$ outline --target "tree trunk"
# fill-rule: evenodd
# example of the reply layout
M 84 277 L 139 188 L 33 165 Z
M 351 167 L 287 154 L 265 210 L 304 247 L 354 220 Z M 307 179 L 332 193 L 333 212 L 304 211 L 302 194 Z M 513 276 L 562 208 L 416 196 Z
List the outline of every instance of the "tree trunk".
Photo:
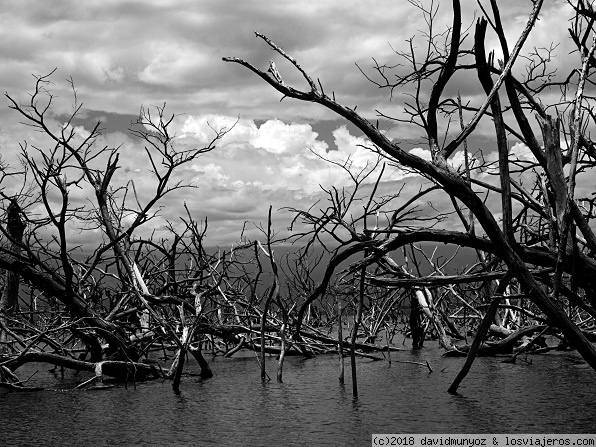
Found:
M 351 371 L 352 375 L 353 397 L 358 397 L 357 374 L 355 354 L 355 346 L 358 334 L 359 327 L 362 320 L 363 304 L 365 292 L 365 285 L 366 267 L 361 268 L 359 295 L 356 313 L 354 317 L 354 321 L 353 330 L 351 338 L 350 355 L 351 353 Z M 366 258 L 367 254 L 365 250 L 364 257 Z
M 425 334 L 421 322 L 420 304 L 419 304 L 416 293 L 411 292 L 411 296 L 410 301 L 411 308 L 409 321 L 411 334 L 412 338 L 412 349 L 421 349 L 423 346 Z
M 181 379 L 181 375 L 183 370 L 184 363 L 186 359 L 186 343 L 190 336 L 189 331 L 189 327 L 184 327 L 181 339 L 181 345 L 178 350 L 169 371 L 168 376 L 173 379 L 172 389 L 176 392 L 178 392 Z
M 419 306 L 433 325 L 439 338 L 439 342 L 441 347 L 447 350 L 453 349 L 452 343 L 450 337 L 448 337 L 444 328 L 441 322 L 438 314 L 432 301 L 432 297 L 429 290 L 425 288 L 416 290 L 415 293 Z
M 4 290 L 0 297 L 0 315 L 3 325 L 7 325 L 6 316 L 14 313 L 18 308 L 18 304 L 20 279 L 18 274 L 10 270 L 6 270 L 5 275 L 5 285 Z M 20 246 L 26 226 L 22 220 L 20 214 L 21 210 L 17 202 L 13 200 L 8 207 L 7 212 L 7 230 L 11 240 L 8 241 L 8 251 L 16 256 L 20 254 Z M 0 353 L 5 352 L 8 348 L 7 344 L 8 338 L 7 333 L 0 328 Z
M 343 349 L 344 351 L 343 342 L 343 327 L 341 303 L 338 301 L 338 344 L 339 366 L 339 380 L 340 384 L 344 384 L 344 370 L 345 372 Z
M 475 338 L 469 351 L 465 362 L 461 369 L 452 383 L 448 390 L 449 393 L 455 394 L 461 382 L 465 378 L 471 367 L 476 356 L 478 350 L 491 325 L 499 305 L 499 299 L 494 299 L 491 303 L 484 318 L 481 323 Z
M 455 394 L 461 382 L 466 376 L 469 371 L 476 356 L 476 354 L 491 326 L 497 312 L 499 304 L 499 299 L 488 297 L 492 300 L 482 321 L 464 364 L 448 390 L 449 393 Z M 496 295 L 502 294 L 506 289 L 513 276 L 510 270 L 499 284 L 495 292 Z
M 287 321 L 284 317 L 284 321 L 280 328 L 279 333 L 281 340 L 280 354 L 279 357 L 277 375 L 277 382 L 282 384 L 283 380 L 283 368 L 286 350 L 287 349 L 286 345 L 286 341 L 285 332 L 287 324 Z
M 21 211 L 19 206 L 16 201 L 12 201 L 7 210 L 7 229 L 11 239 L 8 242 L 8 250 L 16 256 L 20 255 L 20 247 L 24 232 L 26 226 L 22 220 L 20 215 Z M 17 273 L 7 270 L 5 274 L 5 288 L 0 301 L 0 310 L 9 314 L 17 310 L 18 304 L 19 285 L 20 283 L 19 276 Z
M 204 379 L 211 378 L 213 377 L 213 373 L 207 361 L 203 356 L 200 343 L 198 347 L 189 346 L 189 349 L 188 349 L 198 363 L 201 369 L 200 377 Z

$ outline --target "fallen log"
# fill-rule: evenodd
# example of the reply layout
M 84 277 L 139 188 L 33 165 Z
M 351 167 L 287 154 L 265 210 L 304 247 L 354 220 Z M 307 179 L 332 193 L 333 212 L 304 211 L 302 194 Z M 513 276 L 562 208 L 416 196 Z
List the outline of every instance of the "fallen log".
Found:
M 22 386 L 10 383 L 2 382 L 0 382 L 0 388 L 9 389 L 7 390 L 18 392 L 29 392 L 42 391 L 45 389 L 42 387 L 30 387 Z
M 281 346 L 265 346 L 264 349 L 265 353 L 278 355 L 281 354 Z M 261 344 L 253 341 L 248 341 L 245 345 L 256 352 L 261 352 Z M 292 349 L 288 349 L 285 354 L 287 356 L 295 356 L 302 355 L 302 352 Z
M 152 377 L 156 378 L 160 376 L 155 366 L 137 362 L 115 361 L 89 362 L 66 357 L 51 353 L 31 351 L 17 356 L 13 359 L 6 360 L 3 364 L 13 371 L 25 364 L 34 362 L 47 363 L 79 371 L 97 372 L 99 370 L 103 376 L 107 376 L 124 381 L 141 381 Z
M 389 349 L 393 351 L 401 351 L 401 349 L 396 347 L 391 347 L 383 346 L 381 347 L 366 343 L 360 343 L 356 342 L 354 345 L 356 349 L 360 350 L 363 352 L 372 352 L 385 351 Z M 325 336 L 313 333 L 312 332 L 300 331 L 300 337 L 307 338 L 332 345 L 337 345 L 337 340 L 330 337 Z
M 486 342 L 481 344 L 478 349 L 477 356 L 494 356 L 498 354 L 512 354 L 515 346 L 524 336 L 528 336 L 534 333 L 544 330 L 547 327 L 543 325 L 536 325 L 532 326 L 528 326 L 515 331 L 505 338 L 496 342 Z M 457 345 L 453 350 L 445 352 L 442 356 L 446 357 L 462 357 L 467 356 L 471 346 L 466 344 L 467 345 Z
M 539 349 L 549 349 L 549 347 L 547 346 L 543 336 L 551 327 L 546 327 L 537 335 L 532 338 L 525 336 L 522 339 L 522 344 L 518 346 L 513 349 L 513 355 L 508 359 L 503 362 L 508 363 L 515 363 L 518 356 L 523 353 L 528 353 L 532 347 L 534 352 Z
M 511 335 L 514 331 L 506 328 L 502 326 L 499 326 L 495 324 L 491 324 L 489 328 L 489 332 L 493 335 L 494 335 L 500 338 L 505 338 Z

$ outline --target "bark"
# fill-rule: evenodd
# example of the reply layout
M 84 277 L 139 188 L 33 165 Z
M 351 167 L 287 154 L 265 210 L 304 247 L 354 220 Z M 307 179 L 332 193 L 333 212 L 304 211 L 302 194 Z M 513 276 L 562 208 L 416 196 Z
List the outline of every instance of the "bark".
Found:
M 186 354 L 188 342 L 192 337 L 193 330 L 188 327 L 184 327 L 181 339 L 181 345 L 178 350 L 169 372 L 168 376 L 173 379 L 172 387 L 175 392 L 179 392 L 179 387 L 182 373 L 184 365 L 186 358 Z
M 548 349 L 545 342 L 543 336 L 550 328 L 547 326 L 537 335 L 530 340 L 528 337 L 524 337 L 524 341 L 521 346 L 514 348 L 512 357 L 505 362 L 511 363 L 515 363 L 518 356 L 523 353 L 526 352 L 534 346 L 539 345 L 541 350 Z
M 213 378 L 213 373 L 208 363 L 202 354 L 201 348 L 199 344 L 199 347 L 189 346 L 189 351 L 193 356 L 201 368 L 200 377 L 204 379 Z
M 269 295 L 266 300 L 261 319 L 260 338 L 260 354 L 261 380 L 264 381 L 267 379 L 266 367 L 265 348 L 265 331 L 267 319 L 267 313 L 268 315 L 270 305 L 276 291 L 274 286 L 271 291 Z
M 509 157 L 507 139 L 499 95 L 495 94 L 493 99 L 490 105 L 495 129 L 499 158 L 499 171 L 501 187 L 501 192 L 503 232 L 509 240 L 513 242 L 512 214 L 511 191 L 509 164 Z M 478 77 L 486 94 L 489 95 L 494 86 L 491 76 L 489 66 L 492 60 L 487 63 L 484 44 L 487 22 L 484 18 L 477 22 L 475 36 L 475 56 L 476 60 Z
M 269 258 L 273 274 L 273 284 L 264 306 L 263 313 L 261 319 L 261 380 L 265 381 L 267 377 L 265 359 L 265 329 L 267 322 L 267 317 L 271 303 L 274 299 L 284 314 L 284 324 L 287 320 L 287 315 L 281 301 L 280 288 L 278 270 L 271 244 L 272 236 L 272 207 L 270 205 L 268 215 L 267 240 L 267 249 L 265 253 Z M 283 356 L 285 356 L 285 343 L 282 338 L 282 345 L 280 355 L 280 362 L 278 365 L 277 379 L 281 382 L 283 363 Z
M 499 326 L 495 324 L 492 324 L 489 328 L 489 332 L 492 334 L 502 338 L 505 338 L 511 335 L 514 331 L 513 331 L 502 326 Z
M 241 337 L 239 342 L 232 348 L 225 353 L 224 356 L 228 358 L 233 356 L 233 355 L 244 347 L 246 343 L 246 339 L 243 335 L 243 337 Z
M 464 364 L 452 383 L 448 390 L 449 393 L 456 393 L 461 381 L 465 378 L 469 371 L 475 358 L 482 341 L 494 319 L 499 304 L 496 298 L 489 307 L 485 316 L 482 321 Z
M 447 335 L 445 330 L 441 322 L 437 311 L 434 306 L 430 292 L 428 289 L 417 289 L 415 292 L 419 307 L 424 313 L 433 325 L 439 339 L 440 346 L 445 349 L 448 350 L 452 349 L 452 344 L 450 339 Z
M 527 326 L 511 333 L 511 335 L 496 342 L 483 342 L 479 347 L 476 354 L 478 356 L 493 356 L 501 354 L 510 354 L 515 351 L 517 343 L 525 337 L 549 328 L 549 326 L 541 325 L 535 325 L 531 326 Z M 470 353 L 473 345 L 465 345 L 461 346 L 455 346 L 456 350 L 452 353 L 447 353 L 443 356 L 452 357 L 463 356 Z M 586 337 L 590 338 L 590 334 L 586 334 Z
M 343 350 L 344 352 L 343 339 L 343 325 L 341 303 L 339 301 L 337 305 L 338 309 L 338 345 L 339 367 L 339 383 L 342 384 L 344 383 L 344 373 L 345 369 L 344 364 L 344 355 Z
M 66 357 L 51 353 L 41 352 L 26 352 L 5 362 L 5 365 L 13 371 L 26 363 L 37 362 L 47 363 L 79 371 L 95 372 L 97 368 L 101 368 L 101 374 L 124 381 L 137 381 L 144 380 L 150 377 L 159 377 L 158 371 L 153 366 L 142 363 L 134 362 L 117 361 L 89 362 Z
M 423 346 L 425 334 L 421 323 L 421 319 L 420 304 L 417 297 L 417 293 L 411 293 L 411 299 L 410 304 L 411 308 L 409 322 L 410 326 L 410 330 L 412 338 L 412 349 L 421 349 Z
M 5 328 L 7 325 L 6 316 L 14 313 L 18 307 L 19 290 L 20 282 L 18 274 L 10 270 L 5 270 L 5 286 L 3 291 L 0 296 L 0 322 Z M 7 208 L 7 222 L 6 227 L 8 235 L 10 239 L 7 244 L 7 251 L 15 257 L 19 255 L 24 231 L 26 227 L 20 216 L 21 211 L 17 202 L 13 200 Z M 8 335 L 4 329 L 0 328 L 0 353 L 6 353 L 8 350 Z
M 281 353 L 281 347 L 277 346 L 265 346 L 264 351 L 267 354 L 279 356 Z M 253 341 L 252 341 L 247 345 L 256 352 L 261 353 L 261 349 L 262 345 Z M 302 351 L 286 350 L 285 356 L 292 356 L 303 355 Z M 270 378 L 266 373 L 266 379 Z M 260 363 L 260 357 L 259 360 Z
M 360 280 L 358 300 L 356 313 L 354 317 L 354 322 L 351 337 L 350 351 L 351 361 L 351 371 L 352 379 L 353 397 L 358 397 L 357 373 L 355 353 L 355 344 L 357 339 L 359 327 L 361 323 L 362 319 L 363 306 L 365 287 L 366 268 L 364 266 L 361 271 Z M 366 257 L 366 251 L 363 256 Z
M 7 249 L 15 258 L 19 256 L 24 232 L 26 226 L 20 217 L 21 211 L 19 205 L 13 200 L 7 208 L 7 223 L 6 227 L 9 238 Z M 9 314 L 13 313 L 17 309 L 18 303 L 19 287 L 20 283 L 18 273 L 11 270 L 6 270 L 5 277 L 5 287 L 0 299 L 0 311 Z
M 284 321 L 280 328 L 279 333 L 281 340 L 280 352 L 278 364 L 277 377 L 277 382 L 282 384 L 283 380 L 283 368 L 286 351 L 287 350 L 285 332 L 287 324 L 287 321 Z
M 479 327 L 475 338 L 469 351 L 468 355 L 464 364 L 454 380 L 448 390 L 449 393 L 456 393 L 461 382 L 467 375 L 472 365 L 478 351 L 492 324 L 498 309 L 499 303 L 498 299 L 493 298 Z M 513 275 L 510 271 L 506 276 L 499 284 L 494 294 L 503 294 Z
M 0 388 L 8 389 L 8 390 L 16 392 L 33 392 L 42 391 L 45 389 L 42 387 L 30 387 L 22 386 L 10 383 L 0 382 Z

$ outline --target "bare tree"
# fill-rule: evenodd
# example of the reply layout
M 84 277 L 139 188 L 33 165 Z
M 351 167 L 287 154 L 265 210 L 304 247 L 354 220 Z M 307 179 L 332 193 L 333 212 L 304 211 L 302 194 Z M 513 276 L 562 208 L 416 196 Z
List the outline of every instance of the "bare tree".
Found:
M 169 130 L 175 115 L 165 115 L 165 105 L 151 109 L 142 108 L 132 134 L 146 143 L 145 152 L 153 176 L 155 189 L 144 203 L 138 194 L 133 181 L 119 185 L 113 180 L 119 168 L 120 148 L 101 147 L 96 143 L 102 132 L 98 122 L 88 134 L 79 135 L 73 124 L 82 108 L 71 80 L 74 104 L 72 113 L 60 127 L 52 119 L 53 94 L 49 91 L 50 75 L 36 77 L 35 90 L 24 104 L 7 94 L 11 108 L 21 115 L 23 123 L 47 136 L 48 147 L 33 147 L 24 142 L 21 146 L 22 172 L 4 175 L 4 184 L 17 180 L 31 186 L 14 197 L 2 196 L 9 202 L 7 224 L 0 229 L 7 243 L 0 248 L 0 267 L 9 272 L 2 316 L 12 318 L 11 326 L 24 324 L 14 312 L 18 298 L 18 284 L 13 278 L 21 278 L 35 297 L 28 329 L 36 336 L 24 351 L 4 362 L 14 368 L 26 361 L 46 361 L 79 369 L 93 368 L 85 363 L 74 363 L 62 336 L 69 332 L 89 349 L 91 363 L 114 359 L 122 362 L 113 373 L 122 377 L 136 367 L 142 376 L 153 369 L 136 363 L 144 352 L 137 334 L 132 334 L 120 318 L 141 315 L 145 321 L 141 326 L 149 330 L 147 317 L 159 328 L 151 331 L 154 335 L 161 333 L 185 351 L 193 337 L 178 336 L 167 307 L 176 304 L 194 313 L 195 308 L 179 296 L 165 295 L 172 288 L 176 290 L 177 245 L 185 234 L 175 235 L 171 249 L 138 235 L 138 230 L 157 215 L 160 200 L 173 191 L 188 186 L 173 179 L 174 171 L 212 149 L 228 129 L 216 131 L 204 147 L 180 150 L 175 147 L 175 136 Z M 168 280 L 161 290 L 154 286 L 149 267 L 153 249 L 168 258 Z M 95 247 L 84 250 L 70 241 L 71 233 L 99 229 L 102 235 Z M 93 195 L 86 204 L 74 204 L 70 196 L 75 189 L 88 189 Z M 48 307 L 57 310 L 56 319 L 47 321 L 47 309 L 40 304 L 45 301 Z M 49 344 L 56 353 L 31 348 L 39 342 Z M 103 355 L 101 346 L 103 340 L 108 341 L 110 347 Z M 207 259 L 197 269 L 209 268 Z M 184 284 L 187 291 L 192 285 L 192 279 Z M 139 265 L 139 253 L 142 257 L 144 272 Z M 17 341 L 21 340 L 14 332 L 10 332 Z
M 526 25 L 512 49 L 504 32 L 496 0 L 490 0 L 490 13 L 481 5 L 484 15 L 475 25 L 472 48 L 465 47 L 468 35 L 462 25 L 460 1 L 454 0 L 452 4 L 453 22 L 447 33 L 440 33 L 432 26 L 439 9 L 425 9 L 420 2 L 411 2 L 420 9 L 429 25 L 426 45 L 420 55 L 411 39 L 408 51 L 395 54 L 412 67 L 410 72 L 399 71 L 400 64 L 375 64 L 368 79 L 393 94 L 406 92 L 412 100 L 405 105 L 405 117 L 393 117 L 379 111 L 377 118 L 406 122 L 418 127 L 423 133 L 432 160 L 427 160 L 407 151 L 400 142 L 389 140 L 376 123 L 336 100 L 334 93 L 329 96 L 320 80 L 315 81 L 295 59 L 265 35 L 255 32 L 278 56 L 301 74 L 309 87 L 304 91 L 284 82 L 283 69 L 272 74 L 240 58 L 226 57 L 222 60 L 246 67 L 286 97 L 323 106 L 355 125 L 368 139 L 371 145 L 390 162 L 419 174 L 443 190 L 464 225 L 465 231 L 425 227 L 409 228 L 390 224 L 382 231 L 389 236 L 385 239 L 357 241 L 330 262 L 335 265 L 357 253 L 366 253 L 366 259 L 354 267 L 373 264 L 383 265 L 385 272 L 395 275 L 400 267 L 384 262 L 387 254 L 407 244 L 422 242 L 449 243 L 475 249 L 479 254 L 478 268 L 467 275 L 450 278 L 433 275 L 421 282 L 418 278 L 389 279 L 386 275 L 376 275 L 377 284 L 426 285 L 451 285 L 485 281 L 485 300 L 500 299 L 503 292 L 490 283 L 511 273 L 519 287 L 518 298 L 525 297 L 535 305 L 551 327 L 556 327 L 592 367 L 596 369 L 596 351 L 568 309 L 570 304 L 593 316 L 595 238 L 589 222 L 593 216 L 594 198 L 575 196 L 577 173 L 590 171 L 594 165 L 594 146 L 588 132 L 594 118 L 586 88 L 592 84 L 594 61 L 594 9 L 583 1 L 568 1 L 574 10 L 571 35 L 578 48 L 578 66 L 559 82 L 547 68 L 551 49 L 544 54 L 537 50 L 523 56 L 528 61 L 525 78 L 519 79 L 511 69 L 519 66 L 520 55 L 544 4 L 541 0 L 534 1 Z M 480 119 L 493 119 L 499 161 L 490 165 L 480 153 L 481 166 L 472 166 L 465 148 L 466 166 L 458 171 L 451 163 L 452 157 L 475 131 Z M 479 104 L 464 103 L 449 95 L 447 87 L 454 77 L 465 71 L 475 72 L 485 96 Z M 496 67 L 493 55 L 486 56 L 484 41 L 489 22 L 500 43 L 504 59 Z M 534 159 L 529 162 L 509 153 L 508 135 L 527 145 Z M 501 225 L 486 202 L 487 194 L 499 194 L 501 201 Z M 480 170 L 497 173 L 499 180 L 497 186 L 473 177 Z M 536 115 L 542 135 L 542 144 L 529 120 L 530 113 Z M 461 112 L 462 130 L 453 132 L 450 121 Z M 560 100 L 551 106 L 544 106 L 553 90 L 561 92 Z M 326 276 L 318 287 L 320 293 L 324 291 Z M 569 149 L 564 149 L 563 137 Z

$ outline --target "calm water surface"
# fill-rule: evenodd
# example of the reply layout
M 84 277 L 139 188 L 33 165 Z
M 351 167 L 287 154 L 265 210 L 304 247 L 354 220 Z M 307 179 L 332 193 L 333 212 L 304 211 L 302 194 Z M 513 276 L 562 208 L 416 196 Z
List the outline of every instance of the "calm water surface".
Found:
M 338 384 L 338 356 L 321 356 L 314 359 L 287 358 L 284 372 L 284 383 L 261 383 L 259 367 L 254 355 L 230 359 L 214 358 L 211 364 L 215 377 L 205 381 L 195 376 L 184 376 L 180 395 L 173 394 L 170 381 L 155 381 L 128 387 L 120 386 L 105 391 L 49 391 L 29 393 L 11 393 L 0 391 L 0 413 L 3 420 L 0 436 L 0 446 L 43 445 L 55 446 L 152 445 L 226 445 L 233 446 L 314 445 L 371 445 L 371 433 L 595 433 L 596 426 L 596 373 L 586 365 L 573 363 L 576 354 L 558 353 L 528 357 L 533 363 L 504 364 L 500 358 L 478 358 L 456 397 L 445 392 L 462 364 L 463 359 L 443 359 L 435 346 L 417 352 L 405 351 L 392 354 L 393 363 L 358 360 L 359 399 L 352 399 L 348 359 L 346 359 L 346 386 Z M 62 382 L 46 373 L 48 365 L 29 365 L 27 371 L 19 370 L 20 379 L 27 378 L 27 372 L 40 371 L 28 384 L 66 387 L 83 381 L 87 376 L 69 374 Z M 426 367 L 394 361 L 429 361 L 434 371 L 430 374 Z M 275 377 L 275 359 L 271 357 L 268 364 L 268 375 Z M 189 364 L 187 372 L 197 372 L 195 364 Z

